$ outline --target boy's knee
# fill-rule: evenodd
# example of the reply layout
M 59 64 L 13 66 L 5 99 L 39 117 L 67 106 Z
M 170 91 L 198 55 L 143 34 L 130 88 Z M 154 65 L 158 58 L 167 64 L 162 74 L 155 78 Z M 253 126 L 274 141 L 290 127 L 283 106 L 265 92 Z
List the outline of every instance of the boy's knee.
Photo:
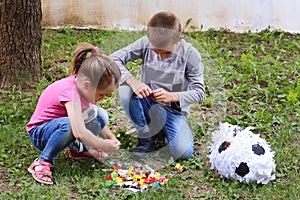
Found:
M 182 147 L 178 146 L 174 152 L 172 156 L 173 156 L 175 160 L 186 160 L 192 158 L 192 157 L 194 153 L 194 145 L 192 144 L 187 148 L 186 146 Z
M 177 137 L 173 139 L 173 140 L 169 142 L 169 146 L 170 152 L 175 160 L 184 160 L 188 159 L 192 157 L 194 153 L 194 142 L 192 137 L 188 137 L 185 135 L 184 135 L 180 134 L 182 135 L 177 135 Z
M 181 156 L 179 156 L 178 160 L 186 160 L 192 158 L 194 153 L 194 149 L 192 145 L 191 147 L 184 152 Z
M 124 102 L 125 101 L 129 101 L 129 100 L 131 97 L 133 93 L 133 92 L 130 86 L 126 85 L 121 85 L 118 90 L 118 94 L 119 94 L 120 101 Z

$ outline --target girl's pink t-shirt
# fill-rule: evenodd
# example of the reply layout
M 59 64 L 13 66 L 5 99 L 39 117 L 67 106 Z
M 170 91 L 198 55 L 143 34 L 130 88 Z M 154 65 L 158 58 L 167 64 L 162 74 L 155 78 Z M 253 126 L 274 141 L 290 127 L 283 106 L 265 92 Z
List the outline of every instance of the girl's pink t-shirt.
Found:
M 30 131 L 34 127 L 49 121 L 56 118 L 67 117 L 67 112 L 66 108 L 64 104 L 71 101 L 80 103 L 83 110 L 89 107 L 90 102 L 81 97 L 77 88 L 75 80 L 75 76 L 71 76 L 66 78 L 59 80 L 53 83 L 46 88 L 41 95 L 39 99 L 35 110 L 29 122 L 26 126 L 26 131 Z

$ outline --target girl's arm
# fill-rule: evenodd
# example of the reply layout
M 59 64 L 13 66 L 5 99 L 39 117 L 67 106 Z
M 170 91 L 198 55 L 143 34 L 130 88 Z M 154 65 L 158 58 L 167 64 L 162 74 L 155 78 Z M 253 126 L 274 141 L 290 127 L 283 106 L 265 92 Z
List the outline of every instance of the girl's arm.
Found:
M 119 140 L 118 140 L 106 124 L 101 131 L 102 134 L 104 138 L 112 140 L 117 142 L 120 147 L 121 144 Z
M 101 131 L 102 134 L 104 138 L 108 139 L 112 139 L 117 138 L 115 136 L 111 131 L 107 125 L 105 125 Z
M 118 149 L 120 145 L 117 140 L 109 140 L 100 138 L 96 136 L 90 131 L 86 128 L 84 122 L 81 109 L 81 105 L 79 103 L 75 102 L 67 102 L 65 104 L 70 122 L 72 131 L 75 138 L 76 138 L 85 144 L 95 148 L 104 150 L 105 151 L 112 151 Z

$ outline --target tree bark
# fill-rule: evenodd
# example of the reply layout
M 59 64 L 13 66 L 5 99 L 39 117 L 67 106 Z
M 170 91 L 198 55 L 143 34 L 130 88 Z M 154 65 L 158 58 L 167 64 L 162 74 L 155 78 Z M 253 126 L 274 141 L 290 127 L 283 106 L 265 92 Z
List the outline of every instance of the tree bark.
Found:
M 41 0 L 1 0 L 0 3 L 0 87 L 5 89 L 15 85 L 25 87 L 31 86 L 37 82 L 41 74 L 41 54 L 42 32 L 41 22 L 42 18 L 41 4 Z

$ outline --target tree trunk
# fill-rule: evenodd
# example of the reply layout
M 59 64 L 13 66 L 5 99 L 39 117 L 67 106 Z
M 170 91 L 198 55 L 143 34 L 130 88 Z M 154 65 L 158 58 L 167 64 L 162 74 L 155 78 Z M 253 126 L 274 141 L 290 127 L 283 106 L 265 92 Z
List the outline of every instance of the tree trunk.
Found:
M 41 23 L 42 17 L 41 4 L 41 0 L 1 0 L 0 3 L 0 88 L 8 88 L 14 85 L 25 87 L 34 85 L 38 80 L 41 74 L 41 54 L 42 32 Z

